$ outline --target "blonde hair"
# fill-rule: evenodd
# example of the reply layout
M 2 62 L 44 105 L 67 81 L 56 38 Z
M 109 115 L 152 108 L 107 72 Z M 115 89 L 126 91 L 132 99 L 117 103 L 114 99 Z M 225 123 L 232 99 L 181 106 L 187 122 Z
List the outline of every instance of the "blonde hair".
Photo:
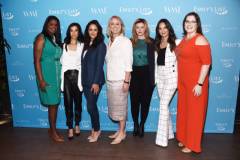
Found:
M 143 23 L 145 27 L 145 34 L 144 32 L 145 39 L 144 39 L 146 43 L 151 43 L 151 40 L 149 34 L 150 36 L 148 24 L 146 20 L 141 18 L 137 18 L 139 19 L 136 19 L 133 25 L 132 30 L 132 36 L 131 40 L 134 47 L 135 46 L 138 40 L 138 36 L 136 32 L 136 25 L 139 23 Z
M 109 19 L 107 29 L 107 38 L 108 36 L 111 40 L 113 36 L 112 35 L 112 31 L 111 33 L 110 26 L 111 22 L 113 19 L 117 19 L 121 24 L 121 29 L 120 34 L 123 34 L 124 36 L 125 32 L 125 26 L 122 20 L 119 16 L 113 16 Z

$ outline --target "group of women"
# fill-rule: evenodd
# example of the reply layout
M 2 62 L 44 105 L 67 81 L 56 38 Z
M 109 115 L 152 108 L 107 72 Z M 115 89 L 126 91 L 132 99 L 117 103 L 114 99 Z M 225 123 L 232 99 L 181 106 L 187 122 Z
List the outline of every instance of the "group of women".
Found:
M 211 61 L 211 53 L 209 43 L 203 35 L 199 16 L 194 12 L 190 12 L 185 17 L 183 21 L 183 32 L 184 36 L 181 41 L 177 39 L 170 22 L 166 19 L 162 19 L 157 23 L 155 40 L 151 38 L 149 32 L 148 24 L 146 20 L 140 18 L 135 21 L 132 28 L 132 36 L 130 40 L 124 35 L 125 27 L 121 18 L 117 16 L 113 16 L 108 20 L 107 35 L 109 42 L 105 46 L 103 32 L 101 26 L 97 20 L 93 20 L 88 23 L 83 35 L 80 25 L 76 23 L 69 24 L 63 46 L 61 40 L 60 22 L 56 16 L 48 16 L 45 22 L 42 31 L 36 38 L 34 44 L 34 61 L 39 92 L 41 103 L 48 107 L 49 123 L 50 124 L 49 135 L 55 142 L 63 142 L 64 138 L 59 133 L 56 128 L 56 122 L 58 106 L 60 102 L 60 89 L 63 93 L 66 117 L 66 124 L 68 127 L 68 139 L 73 139 L 74 135 L 78 136 L 80 132 L 79 124 L 81 120 L 82 104 L 82 92 L 86 96 L 87 110 L 91 119 L 92 129 L 88 139 L 89 142 L 97 142 L 101 133 L 100 128 L 99 114 L 97 104 L 99 94 L 105 81 L 103 66 L 105 60 L 106 66 L 106 78 L 107 94 L 108 114 L 111 119 L 119 124 L 119 128 L 115 133 L 109 136 L 112 140 L 111 144 L 120 144 L 126 137 L 125 125 L 126 125 L 128 105 L 128 94 L 130 91 L 131 108 L 132 118 L 134 123 L 133 136 L 144 137 L 144 125 L 147 119 L 152 95 L 155 85 L 157 85 L 157 89 L 160 100 L 159 117 L 156 140 L 156 144 L 163 147 L 168 146 L 168 140 L 174 138 L 173 130 L 169 108 L 169 104 L 178 87 L 178 99 L 177 114 L 176 137 L 179 142 L 178 145 L 184 153 L 197 152 L 201 152 L 201 141 L 206 113 L 208 94 L 208 74 Z

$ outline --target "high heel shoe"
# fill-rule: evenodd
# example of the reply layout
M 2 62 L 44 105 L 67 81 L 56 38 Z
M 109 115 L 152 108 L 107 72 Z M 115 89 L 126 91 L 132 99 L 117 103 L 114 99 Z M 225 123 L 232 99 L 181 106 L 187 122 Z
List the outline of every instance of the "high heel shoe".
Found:
M 73 133 L 77 136 L 81 135 L 80 134 L 80 128 L 77 124 L 75 127 L 75 133 Z
M 139 127 L 139 134 L 138 132 L 139 137 L 142 137 L 140 138 L 144 137 L 144 124 L 141 123 Z
M 115 132 L 114 134 L 107 136 L 111 139 L 114 139 L 118 136 L 119 132 L 118 130 L 117 132 Z
M 89 140 L 90 139 L 93 137 L 94 130 L 91 130 L 91 135 L 89 135 L 87 139 Z
M 184 146 L 180 141 L 178 144 L 178 147 L 183 147 Z
M 183 153 L 191 153 L 192 152 L 189 148 L 185 147 L 181 150 Z
M 48 131 L 48 134 L 52 141 L 53 140 L 55 142 L 64 142 L 64 139 L 58 136 L 57 133 L 53 133 L 50 128 Z
M 68 140 L 72 140 L 74 137 L 73 133 L 73 129 L 69 129 L 68 132 Z
M 136 123 L 134 123 L 134 125 L 133 136 L 137 136 L 139 133 L 139 125 Z
M 119 135 L 110 143 L 113 144 L 120 144 L 124 139 L 125 141 L 126 135 L 126 133 L 121 136 Z
M 98 138 L 100 137 L 101 131 L 97 131 L 97 133 L 92 135 L 94 136 L 90 138 L 89 141 L 90 143 L 97 142 Z

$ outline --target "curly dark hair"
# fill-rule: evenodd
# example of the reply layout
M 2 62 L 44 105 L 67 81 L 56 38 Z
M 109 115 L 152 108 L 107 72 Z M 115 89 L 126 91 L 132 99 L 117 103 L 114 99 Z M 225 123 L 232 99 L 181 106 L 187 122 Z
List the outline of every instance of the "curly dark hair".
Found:
M 160 23 L 164 23 L 169 32 L 168 42 L 170 45 L 170 50 L 173 51 L 176 47 L 176 42 L 175 44 L 176 36 L 174 30 L 170 22 L 166 19 L 162 19 L 158 21 L 156 28 L 155 44 L 155 49 L 158 53 L 159 52 L 160 46 L 161 41 L 162 37 L 159 33 L 159 27 Z
M 84 39 L 81 27 L 79 23 L 73 22 L 75 23 L 71 23 L 68 27 L 67 31 L 66 32 L 66 36 L 64 40 L 65 45 L 66 43 L 65 48 L 67 52 L 67 45 L 70 44 L 71 40 L 71 38 L 70 31 L 73 26 L 76 26 L 78 29 L 78 36 L 77 40 L 80 42 L 84 42 Z
M 104 40 L 104 36 L 102 32 L 102 28 L 98 21 L 97 20 L 93 20 L 89 22 L 86 27 L 84 34 L 84 47 L 83 51 L 87 50 L 88 48 L 92 47 L 96 48 L 98 45 L 99 44 L 103 42 Z M 90 47 L 90 43 L 91 39 L 90 36 L 88 32 L 90 25 L 92 25 L 92 24 L 96 25 L 96 26 L 98 30 L 97 36 L 93 41 L 92 45 Z
M 55 16 L 51 15 L 47 17 L 44 23 L 43 28 L 41 34 L 42 34 L 49 39 L 50 43 L 51 42 L 55 47 L 57 43 L 58 46 L 62 47 L 62 42 L 61 33 L 60 22 L 58 18 Z M 57 29 L 55 33 L 54 34 L 56 42 L 56 44 L 53 41 L 53 36 L 49 34 L 47 30 L 48 24 L 51 21 L 53 20 L 57 21 Z

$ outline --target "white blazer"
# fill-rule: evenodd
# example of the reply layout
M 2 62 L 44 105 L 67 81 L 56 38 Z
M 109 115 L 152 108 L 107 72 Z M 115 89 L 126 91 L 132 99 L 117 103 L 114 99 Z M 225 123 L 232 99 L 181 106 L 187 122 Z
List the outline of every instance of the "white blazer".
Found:
M 178 75 L 177 64 L 177 60 L 176 56 L 174 52 L 171 52 L 170 48 L 170 44 L 168 44 L 166 50 L 165 56 L 165 60 L 164 71 L 168 73 L 167 76 L 168 79 L 175 83 L 176 83 L 176 84 L 173 84 L 173 87 L 175 87 L 175 85 L 177 85 L 177 73 Z M 157 57 L 158 55 L 156 51 L 155 52 L 155 83 L 157 83 L 158 79 L 158 75 L 162 73 L 158 73 L 159 71 L 158 72 Z M 177 46 L 179 44 L 181 40 L 177 39 L 175 42 Z
M 115 38 L 110 47 L 110 43 L 108 43 L 106 56 L 105 58 L 107 74 L 106 75 L 108 81 L 113 81 L 124 80 L 125 76 L 125 72 L 130 72 L 132 71 L 133 55 L 133 49 L 131 41 L 126 37 L 122 35 L 119 36 Z

